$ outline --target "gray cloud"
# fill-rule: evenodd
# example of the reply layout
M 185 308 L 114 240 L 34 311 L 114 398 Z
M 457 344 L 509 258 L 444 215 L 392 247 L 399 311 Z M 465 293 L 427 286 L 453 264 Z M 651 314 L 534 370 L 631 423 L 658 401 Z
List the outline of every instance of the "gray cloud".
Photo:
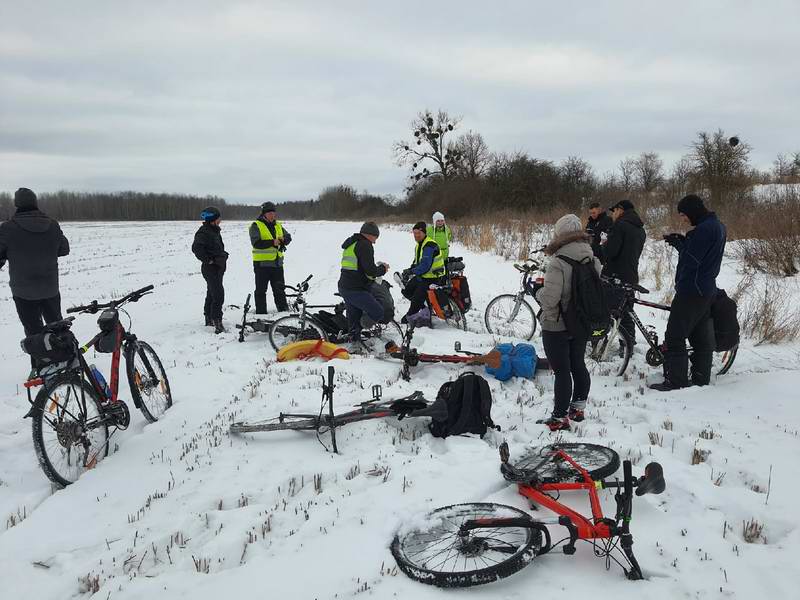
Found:
M 768 166 L 776 153 L 800 150 L 796 112 L 800 95 L 796 66 L 800 5 L 792 0 L 766 3 L 718 2 L 561 2 L 447 3 L 293 2 L 66 2 L 4 3 L 0 18 L 0 189 L 132 189 L 211 193 L 242 201 L 306 199 L 328 184 L 346 183 L 380 193 L 402 191 L 405 173 L 392 163 L 391 141 L 406 136 L 408 124 L 419 109 L 443 107 L 464 117 L 463 127 L 481 131 L 494 151 L 524 150 L 538 157 L 559 161 L 569 154 L 581 154 L 601 172 L 614 169 L 622 157 L 647 150 L 659 151 L 669 164 L 685 153 L 696 132 L 721 127 L 752 143 L 754 164 Z

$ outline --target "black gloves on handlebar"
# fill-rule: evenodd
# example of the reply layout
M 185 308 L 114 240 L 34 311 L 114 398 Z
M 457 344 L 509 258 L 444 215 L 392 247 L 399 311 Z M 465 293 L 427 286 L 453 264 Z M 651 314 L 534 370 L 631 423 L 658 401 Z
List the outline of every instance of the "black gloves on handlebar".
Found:
M 669 245 L 676 249 L 676 250 L 680 250 L 685 242 L 686 238 L 685 235 L 678 233 L 671 233 L 663 236 L 664 241 Z

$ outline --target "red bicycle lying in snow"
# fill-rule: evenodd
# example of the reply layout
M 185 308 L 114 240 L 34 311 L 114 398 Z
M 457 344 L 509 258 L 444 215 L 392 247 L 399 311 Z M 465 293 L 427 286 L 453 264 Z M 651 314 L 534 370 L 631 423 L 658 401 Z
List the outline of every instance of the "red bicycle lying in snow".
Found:
M 592 544 L 596 556 L 606 558 L 608 568 L 612 559 L 622 567 L 629 579 L 636 580 L 644 578 L 632 550 L 633 540 L 629 528 L 634 490 L 637 496 L 649 493 L 660 494 L 665 488 L 662 467 L 657 463 L 648 464 L 642 477 L 634 479 L 630 460 L 623 463 L 623 481 L 604 481 L 618 470 L 620 463 L 618 454 L 610 448 L 591 444 L 577 443 L 557 444 L 529 451 L 514 465 L 509 464 L 509 451 L 506 443 L 500 446 L 501 471 L 506 479 L 517 484 L 521 494 L 530 500 L 534 509 L 539 504 L 559 516 L 549 519 L 537 519 L 514 507 L 490 503 L 468 503 L 437 508 L 423 517 L 422 523 L 395 535 L 391 550 L 401 570 L 412 579 L 441 587 L 467 587 L 487 583 L 509 576 L 564 542 L 563 554 L 574 555 L 578 539 Z M 584 489 L 589 494 L 592 516 L 587 517 L 564 505 L 551 494 Z M 603 516 L 598 489 L 616 488 L 616 516 L 612 519 Z M 547 525 L 565 526 L 569 536 L 553 545 Z M 613 554 L 619 549 L 627 567 Z

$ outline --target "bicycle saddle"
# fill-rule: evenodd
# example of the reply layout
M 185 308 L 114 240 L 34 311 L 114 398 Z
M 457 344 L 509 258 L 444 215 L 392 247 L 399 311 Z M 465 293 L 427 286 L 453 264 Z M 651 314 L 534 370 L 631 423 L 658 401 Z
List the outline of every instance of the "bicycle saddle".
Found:
M 645 474 L 640 478 L 636 487 L 636 495 L 641 496 L 645 494 L 660 494 L 665 490 L 666 484 L 663 475 L 663 468 L 658 462 L 651 462 L 645 468 Z

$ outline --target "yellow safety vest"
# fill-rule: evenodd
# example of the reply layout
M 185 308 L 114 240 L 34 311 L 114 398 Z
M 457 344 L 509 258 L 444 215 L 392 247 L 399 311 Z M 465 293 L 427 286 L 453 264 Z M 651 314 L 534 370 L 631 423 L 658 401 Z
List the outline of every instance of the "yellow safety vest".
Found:
M 447 225 L 442 229 L 435 228 L 435 225 L 429 225 L 426 229 L 426 235 L 435 241 L 439 247 L 445 260 L 449 257 L 449 243 L 452 238 L 452 234 L 450 229 Z
M 421 260 L 423 250 L 427 245 L 432 244 L 435 246 L 436 250 L 432 265 L 429 271 L 421 276 L 422 278 L 429 279 L 439 278 L 445 274 L 445 264 L 441 250 L 434 240 L 427 236 L 424 240 L 416 245 L 414 262 L 413 265 L 415 266 L 419 264 Z
M 341 270 L 352 271 L 358 271 L 358 261 L 357 256 L 355 253 L 355 247 L 358 242 L 354 242 L 346 248 L 345 248 L 342 254 L 341 265 Z M 375 278 L 365 274 L 368 279 L 374 280 Z
M 271 246 L 267 248 L 252 248 L 252 257 L 254 262 L 267 263 L 273 266 L 282 266 L 284 254 L 278 247 Z M 275 229 L 276 237 L 273 237 L 265 222 L 260 219 L 256 219 L 253 223 L 258 227 L 261 241 L 273 241 L 277 238 L 283 238 L 283 231 L 281 223 L 277 221 L 275 223 Z

